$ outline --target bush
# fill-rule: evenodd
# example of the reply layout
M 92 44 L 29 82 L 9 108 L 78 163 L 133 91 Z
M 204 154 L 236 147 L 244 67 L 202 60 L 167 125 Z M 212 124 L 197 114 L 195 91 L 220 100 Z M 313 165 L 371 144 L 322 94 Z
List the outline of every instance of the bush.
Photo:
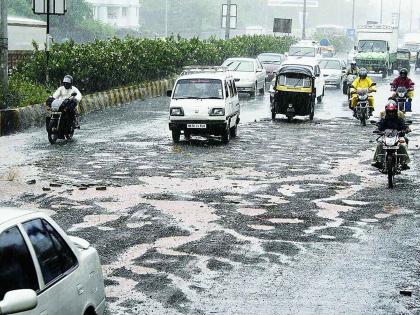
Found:
M 49 94 L 45 86 L 30 81 L 26 78 L 18 74 L 10 76 L 9 81 L 9 90 L 8 105 L 12 107 L 22 107 L 26 106 L 30 104 L 39 104 L 45 102 Z M 0 92 L 0 99 L 3 99 L 3 94 L 2 96 Z
M 166 78 L 175 74 L 188 65 L 219 65 L 226 59 L 230 57 L 253 57 L 263 52 L 273 52 L 282 53 L 288 50 L 289 46 L 295 42 L 295 37 L 285 37 L 259 36 L 248 36 L 236 37 L 227 41 L 214 38 L 207 40 L 201 40 L 197 38 L 185 39 L 172 37 L 164 40 L 141 39 L 129 37 L 122 39 L 98 40 L 90 43 L 80 44 L 70 41 L 60 44 L 53 44 L 50 56 L 50 76 L 52 84 L 59 85 L 65 74 L 71 74 L 75 79 L 75 83 L 83 93 L 88 93 L 102 91 L 113 88 L 141 83 Z M 18 66 L 15 72 L 25 79 L 25 83 L 36 82 L 35 86 L 39 87 L 39 84 L 45 84 L 45 53 L 35 48 L 33 55 Z

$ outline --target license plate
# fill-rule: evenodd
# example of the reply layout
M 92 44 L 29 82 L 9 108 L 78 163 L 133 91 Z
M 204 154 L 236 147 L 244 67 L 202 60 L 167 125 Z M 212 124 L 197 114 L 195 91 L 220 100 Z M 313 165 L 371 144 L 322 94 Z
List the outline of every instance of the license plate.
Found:
M 187 124 L 187 128 L 190 129 L 206 129 L 207 125 L 206 127 L 206 124 Z

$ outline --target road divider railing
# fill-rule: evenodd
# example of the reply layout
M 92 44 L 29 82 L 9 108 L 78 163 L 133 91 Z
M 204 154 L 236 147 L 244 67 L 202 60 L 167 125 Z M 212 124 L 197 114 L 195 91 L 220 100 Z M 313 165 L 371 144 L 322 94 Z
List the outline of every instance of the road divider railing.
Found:
M 175 81 L 174 79 L 169 79 L 165 80 L 156 81 L 145 84 L 129 86 L 91 94 L 85 95 L 80 103 L 78 108 L 81 115 L 85 115 L 89 113 L 111 107 L 118 106 L 138 100 L 143 100 L 149 98 L 157 97 L 166 95 L 166 91 L 173 88 Z M 12 133 L 26 129 L 33 126 L 40 126 L 45 122 L 45 118 L 47 114 L 47 109 L 45 104 L 37 104 L 19 108 L 0 110 L 0 136 L 8 135 Z

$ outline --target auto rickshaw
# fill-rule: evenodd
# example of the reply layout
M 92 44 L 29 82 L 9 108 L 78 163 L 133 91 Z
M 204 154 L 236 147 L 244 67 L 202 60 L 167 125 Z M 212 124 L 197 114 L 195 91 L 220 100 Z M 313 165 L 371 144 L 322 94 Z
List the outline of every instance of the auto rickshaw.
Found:
M 272 119 L 274 120 L 277 114 L 284 114 L 287 118 L 290 123 L 294 116 L 309 116 L 310 120 L 313 120 L 314 116 L 316 95 L 315 82 L 315 76 L 313 71 L 308 67 L 297 65 L 289 65 L 281 68 L 277 74 L 274 86 L 274 98 L 271 105 Z
M 417 51 L 415 65 L 415 72 L 419 72 L 420 70 L 420 51 Z
M 406 68 L 410 73 L 410 71 L 411 66 L 410 65 L 411 51 L 407 49 L 398 49 L 397 52 L 397 59 L 395 64 L 394 65 L 394 70 L 401 70 L 402 68 Z

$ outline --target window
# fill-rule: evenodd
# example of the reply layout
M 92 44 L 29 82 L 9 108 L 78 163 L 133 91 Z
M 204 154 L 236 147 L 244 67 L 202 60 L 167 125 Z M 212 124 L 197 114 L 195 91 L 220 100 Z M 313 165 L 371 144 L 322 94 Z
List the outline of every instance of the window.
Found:
M 10 291 L 21 289 L 31 289 L 36 291 L 39 290 L 37 275 L 30 253 L 24 240 L 18 228 L 17 227 L 13 227 L 0 234 L 0 300 L 3 300 L 5 294 Z
M 108 19 L 117 19 L 119 14 L 119 8 L 117 7 L 107 7 L 107 10 L 108 14 L 107 12 Z
M 292 46 L 289 50 L 289 56 L 299 56 L 301 57 L 306 56 L 311 57 L 315 57 L 316 49 L 312 47 L 303 47 Z
M 293 87 L 305 87 L 303 88 L 311 87 L 311 80 L 307 77 L 303 76 L 299 74 L 287 74 L 287 76 L 283 75 L 280 75 L 278 79 L 277 85 Z
M 227 99 L 229 96 L 229 90 L 227 84 L 227 83 L 226 81 L 224 86 L 225 88 L 225 95 Z
M 59 234 L 46 220 L 36 219 L 23 224 L 24 228 L 28 235 L 34 248 L 37 257 L 39 262 L 44 279 L 44 282 L 47 284 L 58 278 L 77 265 L 77 260 L 73 253 L 66 243 Z
M 127 17 L 127 7 L 122 7 L 122 15 L 123 17 Z
M 330 69 L 341 70 L 342 66 L 343 67 L 339 60 L 330 60 L 324 59 L 319 62 L 319 67 L 322 69 Z
M 176 85 L 173 98 L 176 99 L 223 99 L 222 86 L 221 80 L 213 79 L 180 79 Z
M 234 92 L 232 84 L 232 83 L 230 80 L 226 82 L 228 82 L 229 93 L 232 98 L 235 94 L 234 93 Z
M 222 65 L 228 68 L 228 70 L 232 71 L 245 72 L 255 72 L 254 63 L 251 61 L 228 60 Z

